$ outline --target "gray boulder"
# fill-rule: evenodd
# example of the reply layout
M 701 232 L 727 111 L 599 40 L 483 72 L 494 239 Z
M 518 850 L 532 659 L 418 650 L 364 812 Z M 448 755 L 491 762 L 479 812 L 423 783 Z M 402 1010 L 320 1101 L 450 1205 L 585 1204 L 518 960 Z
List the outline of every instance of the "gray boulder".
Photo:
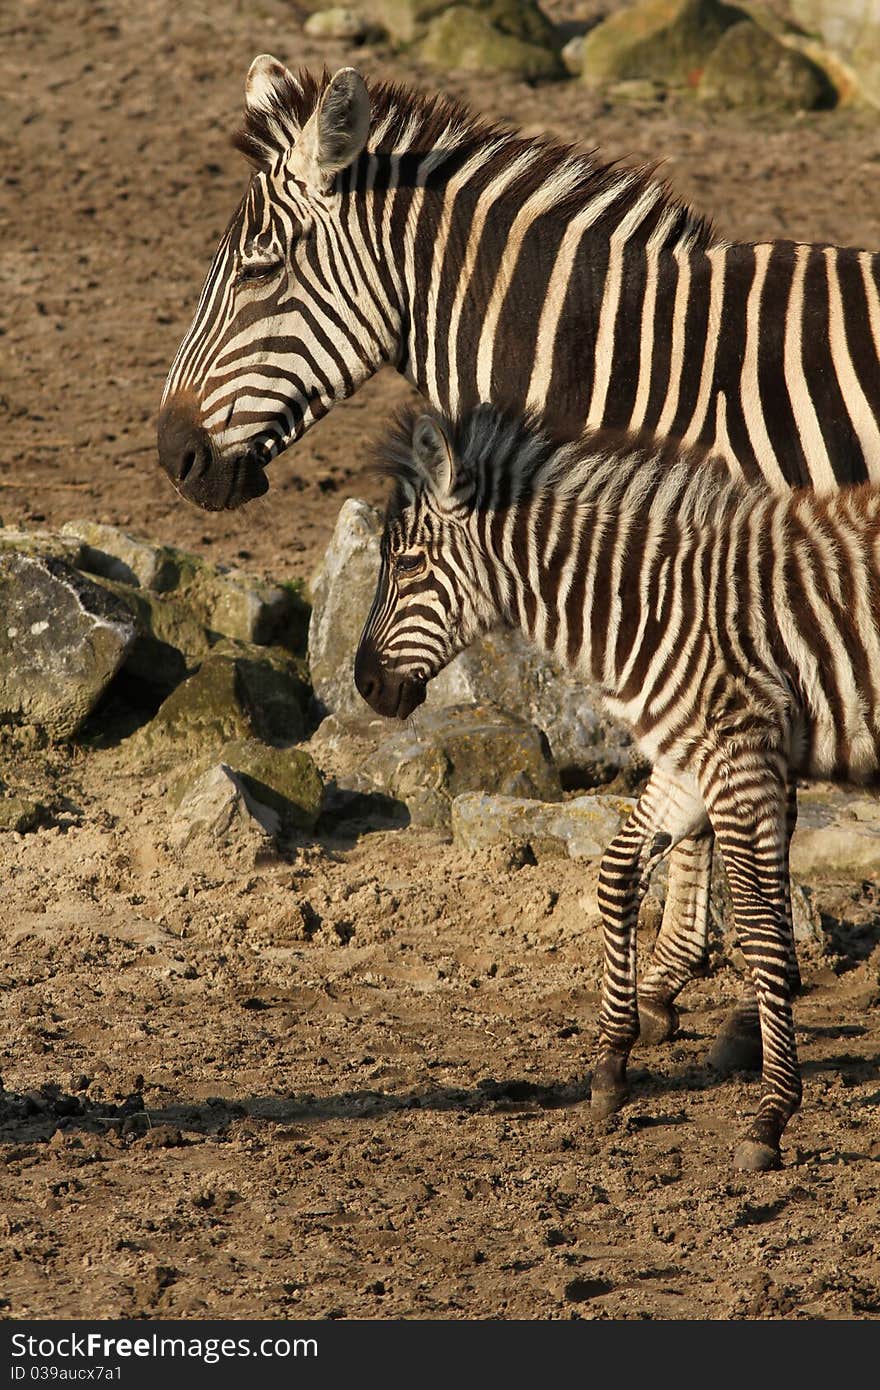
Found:
M 312 38 L 335 40 L 353 43 L 363 43 L 380 36 L 382 32 L 363 15 L 353 8 L 343 7 L 332 7 L 316 11 L 307 17 L 303 25 L 303 31 Z
M 132 738 L 132 750 L 162 762 L 178 761 L 185 750 L 193 757 L 218 748 L 230 740 L 255 737 L 272 744 L 293 744 L 302 738 L 306 727 L 303 708 L 310 693 L 297 660 L 281 649 L 260 647 L 253 644 L 227 641 L 214 648 L 196 671 L 171 692 L 150 722 Z
M 353 665 L 357 645 L 373 599 L 379 570 L 379 545 L 382 529 L 382 516 L 376 509 L 359 500 L 349 499 L 343 505 L 321 565 L 311 581 L 312 609 L 308 638 L 308 658 L 314 692 L 323 712 L 331 712 L 343 717 L 364 717 L 367 708 L 354 686 Z
M 583 46 L 582 78 L 591 86 L 606 86 L 631 79 L 655 79 L 669 86 L 686 88 L 695 86 L 710 55 L 725 31 L 746 18 L 744 11 L 721 0 L 641 0 L 641 2 L 613 14 L 588 33 Z
M 528 844 L 537 858 L 550 857 L 598 860 L 617 833 L 635 803 L 629 798 L 598 795 L 584 796 L 556 805 L 528 798 L 474 792 L 457 796 L 452 802 L 451 825 L 454 844 L 469 852 L 497 845 L 510 844 Z
M 415 51 L 420 59 L 434 68 L 472 72 L 498 72 L 532 80 L 561 77 L 565 73 L 552 26 L 536 5 L 527 0 L 489 0 L 481 4 L 452 6 L 429 21 L 425 35 Z
M 874 0 L 790 0 L 791 16 L 812 33 L 818 35 L 824 45 L 845 63 L 853 74 L 863 96 L 874 105 L 880 105 L 880 8 Z
M 747 21 L 733 26 L 724 33 L 707 59 L 697 91 L 699 98 L 719 105 L 764 110 L 793 111 L 830 107 L 836 103 L 837 93 L 825 72 L 805 55 L 782 43 L 757 24 Z
M 488 706 L 465 706 L 436 711 L 420 711 L 403 727 L 378 726 L 381 736 L 355 770 L 350 782 L 357 790 L 382 792 L 405 804 L 413 824 L 445 828 L 450 825 L 452 801 L 462 791 L 482 790 L 554 801 L 562 795 L 559 779 L 543 735 L 525 720 Z
M 565 70 L 559 55 L 559 42 L 555 27 L 534 0 L 461 0 L 460 4 L 446 0 L 370 0 L 369 11 L 388 33 L 393 43 L 399 47 L 413 48 L 420 61 L 443 70 L 456 69 L 474 72 L 501 72 L 530 79 L 563 76 Z
M 210 768 L 188 789 L 170 822 L 168 836 L 170 845 L 179 852 L 194 849 L 194 842 L 207 842 L 208 846 L 227 851 L 231 850 L 254 861 L 272 857 L 280 824 L 279 813 L 256 799 L 241 777 L 225 764 L 220 763 Z
M 880 871 L 880 804 L 866 793 L 815 783 L 799 792 L 799 817 L 791 848 L 791 868 L 801 878 L 809 880 L 824 874 L 843 874 L 872 877 Z
M 246 738 L 225 743 L 217 754 L 210 755 L 190 765 L 169 787 L 170 798 L 179 808 L 192 794 L 193 790 L 213 767 L 222 766 L 234 774 L 251 800 L 274 814 L 274 831 L 313 831 L 322 807 L 323 780 L 312 758 L 302 748 L 278 748 L 269 746 L 254 738 Z
M 52 741 L 71 737 L 93 709 L 121 665 L 136 636 L 136 626 L 129 612 L 117 599 L 62 560 L 48 556 L 39 557 L 8 550 L 0 556 L 0 719 L 40 726 Z

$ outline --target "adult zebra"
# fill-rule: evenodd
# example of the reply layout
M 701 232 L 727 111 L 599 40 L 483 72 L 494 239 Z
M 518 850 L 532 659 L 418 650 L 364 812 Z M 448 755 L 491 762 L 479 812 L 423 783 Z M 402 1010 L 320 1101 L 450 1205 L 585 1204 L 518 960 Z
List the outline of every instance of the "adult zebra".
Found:
M 745 478 L 765 477 L 776 489 L 800 482 L 826 489 L 880 475 L 880 257 L 823 246 L 727 244 L 646 171 L 627 171 L 582 153 L 484 124 L 456 104 L 383 83 L 368 88 L 355 70 L 294 77 L 277 60 L 262 55 L 247 74 L 245 124 L 236 142 L 255 167 L 252 180 L 217 249 L 194 319 L 171 367 L 159 420 L 159 458 L 182 495 L 208 509 L 235 507 L 266 490 L 265 465 L 386 361 L 398 367 L 432 403 L 454 418 L 481 401 L 539 412 L 554 435 L 573 438 L 586 424 L 649 430 L 708 445 Z M 683 842 L 671 859 L 665 916 L 640 998 L 643 1035 L 659 1040 L 675 1031 L 674 999 L 687 980 L 705 969 L 711 834 Z M 734 1064 L 755 1057 L 756 1015 L 752 1001 L 726 1030 L 715 1060 Z

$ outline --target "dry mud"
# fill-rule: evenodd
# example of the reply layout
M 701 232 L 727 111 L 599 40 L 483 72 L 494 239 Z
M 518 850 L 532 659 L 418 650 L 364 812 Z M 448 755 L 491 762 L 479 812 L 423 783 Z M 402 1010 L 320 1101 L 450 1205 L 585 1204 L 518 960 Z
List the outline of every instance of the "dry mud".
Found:
M 828 944 L 803 959 L 806 990 L 796 1009 L 806 1097 L 785 1138 L 783 1171 L 756 1177 L 731 1171 L 731 1137 L 758 1100 L 754 1077 L 715 1078 L 704 1055 L 740 980 L 719 939 L 712 976 L 688 990 L 677 1041 L 633 1055 L 633 1101 L 614 1121 L 595 1127 L 584 1104 L 601 974 L 594 869 L 558 860 L 525 865 L 500 853 L 466 858 L 436 835 L 412 829 L 350 837 L 330 822 L 282 864 L 215 856 L 181 864 L 169 851 L 164 783 L 135 774 L 121 747 L 42 750 L 8 740 L 0 749 L 0 774 L 48 807 L 41 829 L 0 841 L 0 1317 L 873 1318 L 880 1314 L 880 1010 L 877 884 L 812 881 Z M 571 83 L 536 89 L 508 81 L 449 80 L 402 65 L 385 52 L 306 41 L 292 3 L 191 7 L 146 0 L 102 4 L 17 0 L 0 19 L 0 89 L 8 100 L 0 144 L 2 170 L 0 516 L 33 527 L 87 515 L 282 579 L 310 574 L 346 495 L 380 497 L 381 486 L 365 474 L 364 442 L 408 388 L 384 373 L 273 466 L 269 497 L 236 514 L 204 515 L 179 503 L 155 464 L 155 414 L 163 378 L 246 173 L 228 144 L 250 58 L 263 49 L 304 64 L 360 62 L 366 72 L 445 86 L 486 112 L 634 159 L 665 158 L 668 179 L 733 237 L 782 235 L 880 247 L 880 123 L 842 112 L 770 124 L 707 114 L 683 102 L 613 107 Z

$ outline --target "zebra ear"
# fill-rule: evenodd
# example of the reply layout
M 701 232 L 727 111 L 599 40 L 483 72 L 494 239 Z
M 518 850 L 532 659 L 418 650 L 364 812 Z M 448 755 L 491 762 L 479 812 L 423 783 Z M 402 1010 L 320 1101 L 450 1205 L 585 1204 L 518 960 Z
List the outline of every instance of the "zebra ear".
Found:
M 336 73 L 323 93 L 315 110 L 304 126 L 292 159 L 292 170 L 310 186 L 322 192 L 327 190 L 337 172 L 349 166 L 358 156 L 366 144 L 371 114 L 370 99 L 363 79 L 354 68 L 343 68 Z
M 452 444 L 442 425 L 434 417 L 423 415 L 417 419 L 413 429 L 412 446 L 413 460 L 419 471 L 434 491 L 441 496 L 450 496 L 455 482 L 456 470 Z
M 260 54 L 251 63 L 246 79 L 245 90 L 245 106 L 248 113 L 254 115 L 261 114 L 265 116 L 274 114 L 276 106 L 282 99 L 289 85 L 296 87 L 296 82 L 289 70 L 277 59 L 268 54 Z
M 256 167 L 267 167 L 279 155 L 283 155 L 294 147 L 301 132 L 300 125 L 294 114 L 293 102 L 300 89 L 298 81 L 280 61 L 268 54 L 261 54 L 253 60 L 247 75 L 245 89 L 245 127 L 236 137 L 234 143 Z

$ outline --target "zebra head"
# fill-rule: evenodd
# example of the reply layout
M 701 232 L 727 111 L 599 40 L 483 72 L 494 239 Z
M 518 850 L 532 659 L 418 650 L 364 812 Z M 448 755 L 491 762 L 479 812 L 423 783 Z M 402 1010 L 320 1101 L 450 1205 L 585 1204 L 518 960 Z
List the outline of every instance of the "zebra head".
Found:
M 434 415 L 423 414 L 413 422 L 412 417 L 402 418 L 382 446 L 383 463 L 396 478 L 396 489 L 389 504 L 381 546 L 381 564 L 375 597 L 360 640 L 354 666 L 355 684 L 363 697 L 378 714 L 406 719 L 425 698 L 427 684 L 453 657 L 500 619 L 498 605 L 481 551 L 476 493 L 478 478 L 455 441 L 452 428 Z
M 296 78 L 276 60 L 264 54 L 253 62 L 246 82 L 245 125 L 235 142 L 255 168 L 250 184 L 218 247 L 193 320 L 173 362 L 164 391 L 158 426 L 159 460 L 182 496 L 208 510 L 231 509 L 268 490 L 264 466 L 336 401 L 351 394 L 387 355 L 391 315 L 377 288 L 366 237 L 359 238 L 357 255 L 340 231 L 351 213 L 348 181 L 339 176 L 355 167 L 367 141 L 371 103 L 362 78 L 351 68 L 342 69 L 331 79 Z M 312 111 L 301 125 L 297 111 Z

